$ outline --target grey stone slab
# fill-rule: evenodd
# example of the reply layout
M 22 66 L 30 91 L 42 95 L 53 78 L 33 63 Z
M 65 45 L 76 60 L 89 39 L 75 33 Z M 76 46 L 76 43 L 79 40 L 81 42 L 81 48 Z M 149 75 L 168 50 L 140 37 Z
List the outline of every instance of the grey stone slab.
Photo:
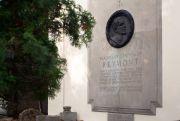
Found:
M 61 119 L 64 121 L 77 121 L 77 113 L 75 112 L 62 112 L 64 113 L 60 113 Z
M 40 116 L 36 116 L 36 121 L 60 121 L 60 116 L 56 116 L 42 115 L 38 115 Z
M 108 121 L 134 121 L 134 115 L 132 114 L 124 114 L 112 113 L 108 113 Z
M 89 8 L 95 17 L 97 23 L 94 29 L 94 36 L 93 41 L 90 46 L 88 52 L 89 73 L 88 76 L 89 80 L 88 85 L 88 99 L 90 104 L 92 104 L 93 111 L 104 112 L 131 113 L 154 115 L 156 112 L 156 107 L 162 107 L 162 39 L 161 0 L 149 0 L 151 1 L 143 0 L 122 0 L 120 8 L 118 5 L 118 0 L 111 0 L 113 1 L 105 0 L 91 0 Z M 134 34 L 131 40 L 127 45 L 122 48 L 117 49 L 112 47 L 107 41 L 105 32 L 106 28 L 106 24 L 110 16 L 116 11 L 121 9 L 124 9 L 130 12 L 134 19 L 135 25 L 135 29 Z

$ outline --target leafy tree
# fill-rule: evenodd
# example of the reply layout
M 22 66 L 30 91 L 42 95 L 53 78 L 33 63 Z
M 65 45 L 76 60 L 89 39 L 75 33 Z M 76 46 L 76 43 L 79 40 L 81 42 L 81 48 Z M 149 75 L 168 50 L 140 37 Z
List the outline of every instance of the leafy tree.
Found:
M 53 98 L 56 92 L 60 87 L 60 79 L 62 79 L 64 74 L 66 64 L 66 60 L 60 57 L 58 53 L 58 49 L 56 45 L 59 38 L 62 34 L 68 35 L 73 46 L 77 47 L 81 47 L 84 43 L 86 45 L 91 41 L 92 31 L 95 21 L 91 14 L 85 10 L 83 10 L 81 6 L 76 4 L 73 0 L 0 0 L 0 98 L 4 100 L 2 102 L 11 105 L 14 109 L 14 114 L 17 115 L 18 114 L 17 110 L 19 102 L 19 97 L 27 94 L 27 92 L 32 91 L 35 99 L 42 100 L 48 97 Z

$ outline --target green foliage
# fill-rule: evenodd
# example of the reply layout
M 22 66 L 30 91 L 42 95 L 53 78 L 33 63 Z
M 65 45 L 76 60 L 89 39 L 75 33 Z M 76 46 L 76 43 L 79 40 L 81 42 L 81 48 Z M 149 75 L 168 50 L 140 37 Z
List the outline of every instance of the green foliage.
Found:
M 60 57 L 58 53 L 58 49 L 56 45 L 60 35 L 64 34 L 69 36 L 71 42 L 73 46 L 79 47 L 83 44 L 87 45 L 91 41 L 92 31 L 95 21 L 91 14 L 87 11 L 83 10 L 81 6 L 75 4 L 74 0 L 0 0 L 0 98 L 4 99 L 4 100 L 18 104 L 18 97 L 26 94 L 26 92 L 33 91 L 36 99 L 42 100 L 48 97 L 54 98 L 55 92 L 59 90 L 60 84 L 60 79 L 62 79 L 65 71 L 66 60 Z M 51 36 L 50 38 L 47 36 Z

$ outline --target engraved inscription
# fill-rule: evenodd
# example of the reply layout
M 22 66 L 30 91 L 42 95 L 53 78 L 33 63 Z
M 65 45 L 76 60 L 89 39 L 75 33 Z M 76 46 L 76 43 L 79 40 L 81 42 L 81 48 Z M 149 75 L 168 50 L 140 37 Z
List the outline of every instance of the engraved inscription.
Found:
M 142 78 L 141 80 L 142 72 L 142 68 L 140 65 L 140 61 L 138 57 L 139 56 L 134 55 L 134 57 L 124 57 L 124 59 L 119 59 L 122 57 L 120 56 L 101 57 L 100 59 L 101 67 L 99 84 L 100 86 L 100 92 L 104 93 L 104 91 L 107 95 L 107 93 L 112 94 L 118 94 L 120 90 L 121 91 L 142 91 Z
M 127 92 L 142 92 L 142 59 L 141 52 L 142 50 L 141 45 L 139 40 L 139 43 L 136 44 L 140 46 L 132 46 L 134 51 L 130 51 L 116 55 L 107 56 L 103 56 L 99 58 L 100 66 L 100 77 L 98 82 L 99 88 L 101 95 L 116 95 L 120 93 Z

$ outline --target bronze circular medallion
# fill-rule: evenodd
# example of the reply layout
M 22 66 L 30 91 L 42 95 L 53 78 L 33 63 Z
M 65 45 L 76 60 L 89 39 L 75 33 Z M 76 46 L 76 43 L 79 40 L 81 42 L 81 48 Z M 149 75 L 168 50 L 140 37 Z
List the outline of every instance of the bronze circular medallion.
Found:
M 110 18 L 107 23 L 106 29 L 106 33 L 107 39 L 109 43 L 112 47 L 119 48 L 121 48 L 128 44 L 128 43 L 131 39 L 133 35 L 134 31 L 134 20 L 131 14 L 126 10 L 119 10 L 115 12 Z

